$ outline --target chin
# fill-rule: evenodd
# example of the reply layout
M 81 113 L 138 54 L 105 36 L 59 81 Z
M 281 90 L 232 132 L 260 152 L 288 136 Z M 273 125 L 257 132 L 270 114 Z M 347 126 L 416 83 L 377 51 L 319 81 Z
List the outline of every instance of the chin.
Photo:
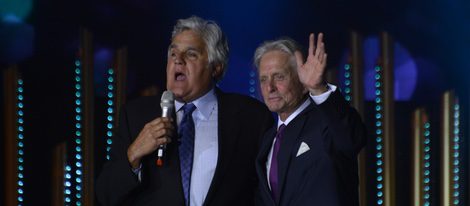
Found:
M 176 87 L 172 86 L 174 87 L 169 87 L 168 90 L 169 90 L 173 93 L 176 98 L 180 97 L 184 92 L 185 91 L 181 88 Z
M 276 112 L 279 110 L 275 107 L 274 107 L 267 105 L 268 109 L 272 112 Z

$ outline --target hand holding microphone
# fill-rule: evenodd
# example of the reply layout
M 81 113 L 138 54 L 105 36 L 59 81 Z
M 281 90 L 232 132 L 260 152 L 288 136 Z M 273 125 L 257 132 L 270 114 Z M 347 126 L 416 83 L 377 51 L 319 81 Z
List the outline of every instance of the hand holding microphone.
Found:
M 170 91 L 167 90 L 162 94 L 161 101 L 160 105 L 162 109 L 162 117 L 170 117 L 174 107 L 174 94 Z M 164 145 L 160 145 L 157 152 L 157 163 L 156 161 L 157 166 L 162 166 L 163 164 L 163 160 L 164 152 L 166 148 L 166 144 Z
M 164 145 L 170 143 L 174 132 L 174 127 L 172 123 L 170 118 L 174 107 L 174 98 L 172 93 L 166 90 L 162 97 L 161 103 L 162 111 L 162 117 L 159 117 L 147 123 L 142 129 L 139 134 L 129 147 L 127 153 L 128 160 L 130 164 L 133 169 L 139 168 L 141 161 L 143 157 L 152 153 L 157 150 L 158 157 L 157 162 L 157 166 L 160 158 L 161 166 L 163 163 L 164 149 Z

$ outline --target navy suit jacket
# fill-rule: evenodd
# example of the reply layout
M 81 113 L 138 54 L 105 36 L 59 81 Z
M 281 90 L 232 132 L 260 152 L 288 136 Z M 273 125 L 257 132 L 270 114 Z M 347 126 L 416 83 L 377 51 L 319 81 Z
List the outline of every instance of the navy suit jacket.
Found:
M 256 198 L 257 205 L 305 206 L 309 205 L 320 206 L 335 206 L 339 205 L 358 206 L 358 176 L 357 155 L 365 143 L 366 134 L 364 125 L 356 111 L 348 105 L 340 93 L 337 91 L 332 93 L 328 99 L 320 105 L 316 105 L 313 101 L 310 105 L 288 124 L 285 130 L 278 156 L 278 171 L 280 194 L 279 200 L 273 200 L 268 184 L 266 170 L 266 163 L 271 146 L 276 133 L 277 126 L 272 127 L 264 136 L 257 159 L 256 166 L 259 182 Z M 303 143 L 309 146 L 309 150 L 297 156 L 299 149 Z
M 178 147 L 178 141 L 174 140 L 166 148 L 164 167 L 157 167 L 155 163 L 157 154 L 153 153 L 142 159 L 142 178 L 140 183 L 132 171 L 127 158 L 127 148 L 138 135 L 144 125 L 157 117 L 161 116 L 160 101 L 159 96 L 141 99 L 130 103 L 121 111 L 120 126 L 111 150 L 111 159 L 105 164 L 97 181 L 97 198 L 102 205 L 147 205 L 184 206 L 184 199 L 181 181 Z M 273 123 L 272 113 L 262 103 L 252 98 L 240 95 L 224 93 L 216 88 L 216 94 L 218 101 L 218 140 L 219 148 L 216 169 L 207 195 L 204 202 L 204 206 L 227 206 L 254 205 L 254 193 L 257 183 L 255 168 L 255 160 L 259 145 L 260 139 Z

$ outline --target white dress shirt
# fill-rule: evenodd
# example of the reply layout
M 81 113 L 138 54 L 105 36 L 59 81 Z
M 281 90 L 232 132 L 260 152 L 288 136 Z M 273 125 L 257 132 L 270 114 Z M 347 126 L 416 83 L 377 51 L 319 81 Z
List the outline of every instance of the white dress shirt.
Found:
M 194 152 L 190 188 L 190 206 L 202 206 L 206 197 L 214 175 L 217 163 L 218 155 L 218 103 L 213 89 L 206 94 L 192 102 L 187 102 L 195 104 L 196 108 L 192 114 L 195 127 L 195 131 Z M 182 102 L 175 101 L 175 108 L 177 119 L 177 124 L 179 125 L 183 117 L 183 110 L 181 109 L 184 103 Z
M 308 107 L 311 103 L 309 99 L 307 99 L 290 115 L 287 117 L 285 121 L 282 121 L 278 114 L 278 118 L 277 129 L 283 124 L 287 126 L 291 121 L 301 113 L 304 109 Z M 326 101 L 331 94 L 332 92 L 336 91 L 337 87 L 335 85 L 329 84 L 328 85 L 328 91 L 325 92 L 319 95 L 314 96 L 310 92 L 309 95 L 311 99 L 318 105 Z M 270 151 L 267 157 L 266 166 L 267 175 L 266 175 L 268 183 L 269 188 L 271 189 L 270 181 L 269 178 L 271 163 L 272 156 L 274 145 L 276 141 L 276 138 L 274 138 Z

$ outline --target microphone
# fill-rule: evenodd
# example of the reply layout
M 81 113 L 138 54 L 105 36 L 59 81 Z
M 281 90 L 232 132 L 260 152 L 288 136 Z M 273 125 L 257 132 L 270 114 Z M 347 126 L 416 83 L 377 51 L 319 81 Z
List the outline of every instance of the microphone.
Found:
M 174 105 L 174 94 L 170 91 L 167 90 L 162 94 L 161 101 L 160 105 L 162 110 L 162 117 L 167 117 L 171 116 L 171 112 L 173 111 Z M 163 161 L 164 151 L 166 149 L 166 145 L 160 145 L 157 152 L 157 160 L 156 162 L 157 166 L 161 166 L 163 165 Z

